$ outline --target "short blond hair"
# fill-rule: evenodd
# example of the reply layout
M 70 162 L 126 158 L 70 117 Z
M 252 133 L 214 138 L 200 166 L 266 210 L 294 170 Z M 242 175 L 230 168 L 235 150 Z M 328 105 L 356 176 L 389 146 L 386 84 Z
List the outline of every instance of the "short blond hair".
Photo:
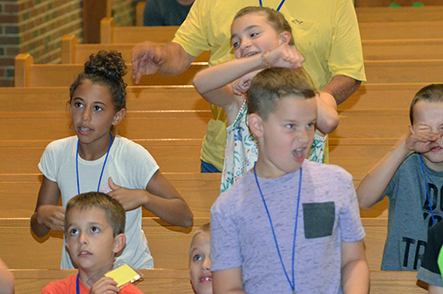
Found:
M 189 254 L 191 254 L 191 251 L 192 245 L 194 241 L 196 236 L 202 233 L 205 233 L 210 234 L 210 223 L 207 223 L 202 225 L 193 233 L 192 238 L 190 244 L 190 250 Z

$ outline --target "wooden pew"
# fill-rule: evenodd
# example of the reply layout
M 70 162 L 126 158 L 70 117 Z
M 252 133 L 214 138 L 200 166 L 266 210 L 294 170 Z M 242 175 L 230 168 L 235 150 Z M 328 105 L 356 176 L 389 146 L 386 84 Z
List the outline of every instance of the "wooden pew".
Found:
M 130 86 L 126 88 L 127 98 L 126 96 L 127 111 L 161 111 L 165 112 L 178 111 L 198 111 L 210 109 L 210 105 L 197 93 L 192 85 L 183 85 L 179 86 Z M 0 112 L 43 112 L 62 112 L 67 110 L 67 103 L 69 100 L 69 87 L 4 87 L 0 89 Z
M 418 7 L 408 7 L 404 6 L 396 8 L 384 7 L 359 7 L 355 8 L 359 24 L 360 23 L 389 22 L 399 22 L 422 21 L 439 21 L 443 20 L 443 6 L 432 6 Z
M 397 40 L 363 40 L 362 43 L 364 60 L 399 60 L 422 59 L 439 59 L 443 58 L 443 39 L 399 39 Z M 121 43 L 109 44 L 79 44 L 76 35 L 66 35 L 62 38 L 61 49 L 61 64 L 67 64 L 80 63 L 82 64 L 88 60 L 90 55 L 101 50 L 113 50 L 121 52 L 124 60 L 130 63 L 132 56 L 132 50 L 135 44 L 125 44 Z M 207 62 L 210 56 L 210 52 L 206 51 L 195 59 L 196 62 Z
M 137 43 L 149 40 L 158 43 L 166 43 L 172 40 L 179 26 L 153 26 L 149 27 L 137 26 L 133 27 L 123 26 L 116 26 L 115 20 L 112 18 L 103 18 L 100 23 L 100 38 L 101 44 L 126 43 Z
M 181 270 L 169 269 L 156 269 L 146 270 L 139 270 L 143 275 L 143 280 L 135 285 L 144 293 L 169 294 L 183 293 L 181 294 L 194 294 L 189 278 L 189 270 L 185 269 Z M 77 273 L 77 270 L 43 269 L 12 269 L 11 271 L 15 278 L 15 293 L 20 294 L 31 294 L 40 293 L 46 285 L 53 281 L 60 280 Z
M 437 59 L 443 59 L 443 39 L 388 39 L 386 40 L 362 40 L 363 56 L 365 61 L 372 60 L 414 60 Z
M 24 218 L 20 219 L 0 219 L 0 237 L 4 240 L 0 244 L 1 252 L 6 252 L 9 254 L 1 256 L 10 268 L 21 269 L 29 268 L 44 269 L 55 269 L 59 268 L 63 241 L 61 232 L 51 232 L 49 237 L 41 239 L 32 236 L 29 223 L 29 218 Z M 143 229 L 147 237 L 156 268 L 188 269 L 189 259 L 189 246 L 192 234 L 199 226 L 209 221 L 208 217 L 194 218 L 194 227 L 187 229 L 172 226 L 160 221 L 156 218 L 145 218 L 143 220 Z M 365 240 L 368 263 L 371 270 L 380 270 L 383 248 L 386 237 L 387 218 L 364 218 L 362 221 L 366 231 L 366 236 Z
M 15 87 L 41 87 L 70 86 L 81 72 L 82 72 L 84 68 L 82 64 L 34 64 L 32 56 L 28 54 L 18 54 L 15 59 Z M 156 74 L 142 77 L 139 85 L 191 85 L 195 74 L 202 69 L 207 67 L 207 62 L 193 62 L 191 66 L 182 74 L 173 77 Z M 136 85 L 132 77 L 132 64 L 127 64 L 129 73 L 124 76 L 124 80 L 128 85 L 132 86 Z
M 443 30 L 440 29 L 443 25 L 443 20 L 429 21 L 418 21 L 413 20 L 405 22 L 365 22 L 359 23 L 359 27 L 362 40 L 394 39 L 424 39 L 443 38 Z
M 153 269 L 151 270 L 140 270 L 144 277 L 143 280 L 135 285 L 144 293 L 169 294 L 183 293 L 181 294 L 193 294 L 189 279 L 189 270 L 161 269 Z M 417 285 L 416 272 L 388 272 L 373 270 L 371 273 L 371 294 L 392 294 L 397 293 L 420 294 L 426 293 L 426 290 Z M 77 273 L 77 270 L 67 270 L 53 269 L 49 270 L 31 269 L 12 269 L 11 271 L 15 277 L 16 285 L 16 293 L 25 294 L 29 294 L 40 293 L 43 288 L 52 281 L 60 280 Z
M 443 32 L 441 29 L 443 21 L 441 18 L 437 20 L 420 20 L 398 21 L 360 22 L 359 27 L 362 40 L 393 39 L 420 39 L 443 38 Z M 150 27 L 141 27 L 137 26 L 131 27 L 124 26 L 120 27 L 116 26 L 115 21 L 111 18 L 103 18 L 100 25 L 101 39 L 101 44 L 124 43 L 137 43 L 149 40 L 159 43 L 165 43 L 172 40 L 178 27 L 176 26 Z
M 193 86 L 189 85 L 182 86 L 130 86 L 126 88 L 127 96 L 127 111 L 137 110 L 168 111 L 181 110 L 209 110 L 209 104 L 195 90 Z M 378 109 L 408 109 L 413 97 L 418 90 L 427 85 L 427 83 L 392 83 L 388 84 L 366 83 L 360 86 L 359 90 L 344 102 L 337 107 L 339 111 L 349 110 Z M 0 112 L 12 112 L 33 111 L 37 112 L 46 111 L 52 111 L 59 112 L 67 109 L 67 102 L 69 99 L 69 87 L 26 87 L 22 88 L 16 87 L 0 87 Z
M 92 53 L 96 53 L 101 50 L 105 50 L 108 51 L 112 50 L 117 51 L 121 53 L 123 58 L 127 63 L 131 62 L 132 54 L 132 49 L 137 44 L 133 43 L 99 44 L 78 44 L 78 38 L 74 35 L 66 35 L 62 38 L 61 47 L 61 64 L 70 64 L 77 63 L 84 64 L 89 58 Z M 199 56 L 194 60 L 197 62 L 206 62 L 209 60 L 210 52 L 206 51 Z
M 149 111 L 133 112 L 128 111 L 125 118 L 117 129 L 122 135 L 131 139 L 200 139 L 204 136 L 207 123 L 210 117 L 210 113 L 201 111 L 177 112 L 166 113 Z M 340 113 L 340 127 L 330 134 L 330 138 L 398 138 L 406 132 L 409 118 L 407 108 L 397 110 L 346 110 Z M 38 113 L 25 112 L 10 114 L 6 113 L 0 117 L 0 127 L 4 129 L 0 134 L 0 140 L 53 140 L 69 136 L 74 134 L 70 126 L 70 120 L 67 113 L 52 113 L 44 112 Z M 52 126 L 50 128 L 41 126 Z
M 437 82 L 443 80 L 443 59 L 436 60 L 369 60 L 365 61 L 365 69 L 368 82 L 373 83 L 428 83 Z M 33 58 L 28 54 L 18 54 L 15 60 L 15 87 L 49 87 L 62 86 L 66 87 L 71 85 L 79 73 L 83 71 L 83 65 L 77 64 L 59 64 L 55 65 L 51 64 L 33 64 Z M 194 62 L 185 72 L 177 76 L 173 77 L 166 76 L 159 74 L 144 76 L 140 82 L 140 85 L 190 85 L 196 73 L 202 69 L 207 67 L 207 63 L 203 62 Z M 132 68 L 131 64 L 128 64 L 128 74 L 124 76 L 124 81 L 130 86 L 136 86 L 131 75 Z

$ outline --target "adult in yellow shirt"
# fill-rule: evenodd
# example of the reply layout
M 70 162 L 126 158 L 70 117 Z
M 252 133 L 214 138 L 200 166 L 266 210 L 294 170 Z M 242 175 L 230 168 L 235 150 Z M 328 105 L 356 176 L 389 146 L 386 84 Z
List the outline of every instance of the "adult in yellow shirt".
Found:
M 351 0 L 262 0 L 263 5 L 276 9 L 281 5 L 280 10 L 291 25 L 296 46 L 301 53 L 299 62 L 305 61 L 303 66 L 311 76 L 321 96 L 331 95 L 339 105 L 357 90 L 365 78 L 361 41 L 355 10 Z M 185 21 L 178 30 L 172 42 L 162 45 L 149 42 L 138 44 L 134 49 L 132 61 L 134 79 L 138 82 L 143 75 L 152 74 L 157 72 L 167 75 L 176 75 L 185 71 L 196 57 L 204 51 L 211 50 L 209 65 L 214 65 L 234 59 L 230 38 L 230 27 L 236 12 L 245 6 L 260 6 L 260 0 L 196 0 Z M 219 171 L 223 169 L 224 151 L 226 140 L 226 116 L 222 109 L 211 105 L 212 113 L 212 118 L 208 124 L 207 131 L 203 144 L 201 155 L 202 163 L 202 172 L 206 167 L 210 171 L 215 169 Z

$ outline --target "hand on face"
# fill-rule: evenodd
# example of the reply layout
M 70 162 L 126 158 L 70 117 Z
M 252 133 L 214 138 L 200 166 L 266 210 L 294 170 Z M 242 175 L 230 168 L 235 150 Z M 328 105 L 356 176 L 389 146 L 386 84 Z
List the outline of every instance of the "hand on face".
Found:
M 65 208 L 61 206 L 49 205 L 43 205 L 38 208 L 37 212 L 38 218 L 38 222 L 53 230 L 64 231 L 65 209 Z
M 420 153 L 425 153 L 430 151 L 434 148 L 439 146 L 439 145 L 438 141 L 442 138 L 442 134 L 441 133 L 429 132 L 412 132 L 408 138 L 406 140 L 405 144 L 406 148 L 410 151 L 414 151 Z

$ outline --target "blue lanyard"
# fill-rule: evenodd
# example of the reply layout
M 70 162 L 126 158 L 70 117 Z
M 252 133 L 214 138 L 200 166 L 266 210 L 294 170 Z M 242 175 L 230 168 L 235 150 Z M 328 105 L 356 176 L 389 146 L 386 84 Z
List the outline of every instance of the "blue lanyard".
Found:
M 286 0 L 282 0 L 277 9 L 275 10 L 278 11 L 279 11 L 284 3 L 285 1 Z M 262 8 L 263 6 L 262 0 L 259 0 L 259 3 Z
M 79 283 L 79 274 L 77 275 L 76 284 L 76 293 L 79 294 L 80 294 Z
M 113 136 L 111 132 L 110 133 L 111 138 L 110 142 L 103 166 L 101 172 L 98 184 L 97 191 L 98 193 L 99 191 L 100 185 L 105 167 L 112 144 L 113 140 Z M 80 194 L 80 185 L 79 176 L 78 163 L 79 143 L 80 141 L 78 140 L 76 156 L 76 168 L 77 184 L 78 194 Z
M 295 254 L 296 234 L 298 221 L 298 217 L 301 192 L 302 176 L 302 167 L 300 167 L 299 189 L 298 192 L 297 207 L 295 220 L 295 224 L 293 240 L 292 257 L 292 282 L 290 279 L 285 266 L 283 262 L 276 235 L 274 229 L 274 228 L 270 214 L 265 200 L 259 184 L 256 172 L 255 165 L 254 166 L 254 174 L 257 185 L 259 191 L 264 204 L 265 209 L 269 220 L 276 247 L 282 267 L 284 271 L 286 277 L 290 285 L 293 294 L 295 294 L 295 273 L 294 266 Z
M 433 212 L 431 201 L 428 189 L 428 183 L 427 185 L 426 175 L 424 167 L 424 163 L 423 161 L 422 154 L 419 154 L 421 162 L 421 166 L 424 179 L 425 183 L 425 188 L 428 201 L 430 210 L 433 223 L 434 226 L 436 224 Z

